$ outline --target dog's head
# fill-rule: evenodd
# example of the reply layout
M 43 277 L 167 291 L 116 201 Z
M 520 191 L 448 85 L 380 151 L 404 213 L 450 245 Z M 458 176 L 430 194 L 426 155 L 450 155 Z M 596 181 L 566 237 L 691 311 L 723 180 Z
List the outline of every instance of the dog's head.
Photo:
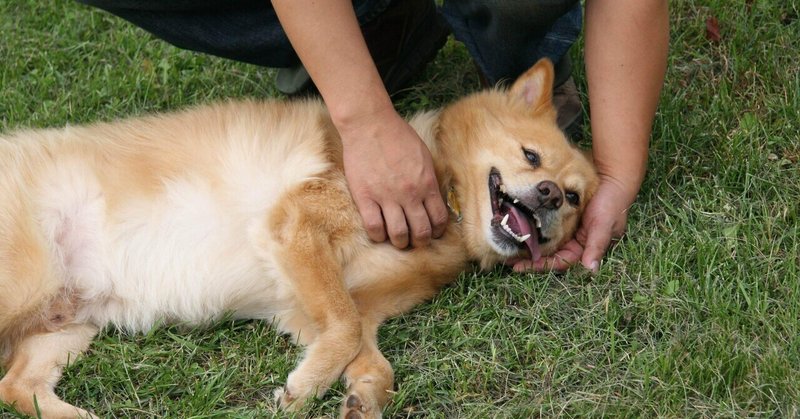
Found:
M 534 260 L 553 253 L 573 237 L 585 207 L 597 189 L 598 179 L 595 169 L 587 154 L 572 145 L 556 124 L 556 112 L 552 103 L 553 67 L 549 60 L 542 60 L 525 73 L 506 91 L 495 90 L 478 93 L 454 103 L 444 111 L 440 120 L 440 143 L 448 173 L 463 216 L 462 231 L 471 254 L 485 267 L 507 258 L 527 255 Z

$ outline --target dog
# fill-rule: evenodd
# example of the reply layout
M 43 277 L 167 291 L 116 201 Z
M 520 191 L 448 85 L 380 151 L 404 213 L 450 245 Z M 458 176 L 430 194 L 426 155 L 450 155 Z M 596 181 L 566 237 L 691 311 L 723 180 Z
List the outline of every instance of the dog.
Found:
M 312 397 L 319 397 L 341 376 L 347 387 L 340 414 L 348 418 L 380 417 L 393 389 L 393 369 L 378 349 L 375 336 L 381 323 L 429 299 L 474 263 L 487 268 L 513 258 L 537 258 L 552 254 L 575 234 L 582 213 L 597 188 L 598 178 L 589 156 L 571 144 L 557 126 L 552 99 L 553 65 L 542 59 L 505 90 L 494 89 L 472 94 L 439 110 L 420 113 L 409 120 L 432 153 L 438 182 L 452 212 L 444 236 L 425 247 L 403 250 L 369 240 L 343 176 L 342 144 L 323 104 L 318 101 L 250 101 L 222 103 L 175 113 L 80 127 L 21 131 L 0 138 L 0 347 L 5 374 L 0 382 L 0 400 L 24 413 L 49 418 L 95 417 L 89 412 L 62 401 L 53 391 L 64 366 L 85 351 L 98 331 L 110 325 L 131 332 L 142 332 L 164 322 L 203 325 L 226 316 L 267 320 L 305 346 L 304 356 L 275 395 L 280 407 L 296 412 Z

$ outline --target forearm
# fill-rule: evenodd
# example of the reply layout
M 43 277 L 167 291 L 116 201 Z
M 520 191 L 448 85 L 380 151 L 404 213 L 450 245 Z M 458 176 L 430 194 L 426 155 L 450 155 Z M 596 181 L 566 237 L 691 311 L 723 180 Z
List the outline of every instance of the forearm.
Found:
M 430 153 L 416 132 L 395 110 L 371 56 L 360 29 L 350 0 L 272 0 L 273 5 L 284 30 L 327 105 L 333 122 L 339 132 L 343 147 L 344 171 L 352 197 L 362 217 L 366 231 L 373 241 L 382 242 L 388 237 L 394 246 L 403 249 L 409 245 L 426 246 L 432 239 L 442 235 L 447 224 L 448 214 L 439 190 Z
M 349 0 L 272 0 L 273 5 L 283 28 L 329 109 L 333 121 L 341 131 L 360 124 L 376 115 L 384 115 L 388 112 L 394 112 L 393 106 L 370 55 L 357 21 L 352 4 Z
M 591 122 L 594 158 L 600 174 L 608 181 L 616 183 L 625 193 L 630 203 L 635 198 L 645 174 L 649 141 L 654 117 L 664 79 L 669 38 L 667 0 L 587 0 L 586 5 L 586 35 L 585 56 L 591 114 Z

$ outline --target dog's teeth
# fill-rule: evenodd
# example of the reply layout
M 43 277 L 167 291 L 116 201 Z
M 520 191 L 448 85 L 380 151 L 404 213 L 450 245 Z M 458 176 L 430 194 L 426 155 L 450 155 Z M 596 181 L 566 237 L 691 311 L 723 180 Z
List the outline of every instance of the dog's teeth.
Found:
M 499 190 L 504 193 L 506 193 L 506 189 L 504 184 L 500 184 L 499 186 Z
M 532 235 L 528 234 L 522 237 L 517 234 L 507 225 L 503 224 L 502 226 L 504 230 L 505 231 L 513 238 L 517 241 L 519 242 L 523 242 L 529 238 Z
M 519 199 L 514 199 L 513 203 L 516 204 L 520 202 Z
M 501 221 L 501 225 L 506 227 L 509 217 L 510 214 L 506 214 Z

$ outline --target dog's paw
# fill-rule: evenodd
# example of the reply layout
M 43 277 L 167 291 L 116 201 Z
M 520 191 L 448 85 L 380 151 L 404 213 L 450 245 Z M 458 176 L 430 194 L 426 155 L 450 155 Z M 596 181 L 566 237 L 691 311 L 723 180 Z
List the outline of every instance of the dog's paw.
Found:
M 290 392 L 288 388 L 283 387 L 275 390 L 273 394 L 275 402 L 278 403 L 279 407 L 284 410 L 289 411 L 297 411 L 302 407 L 303 401 L 298 399 Z
M 340 417 L 346 419 L 381 419 L 381 409 L 375 403 L 371 403 L 358 394 L 351 391 L 347 396 L 342 406 Z
M 290 412 L 298 412 L 304 407 L 309 400 L 313 399 L 314 395 L 314 392 L 305 391 L 301 388 L 295 387 L 288 384 L 283 387 L 276 389 L 273 393 L 274 399 L 281 409 Z
M 78 417 L 84 419 L 100 419 L 100 417 L 93 414 L 93 413 L 86 411 L 82 409 L 79 409 L 78 413 Z
M 343 409 L 341 417 L 347 419 L 363 419 L 367 409 L 365 405 L 362 402 L 359 396 L 355 394 L 350 394 L 347 398 L 344 403 Z

